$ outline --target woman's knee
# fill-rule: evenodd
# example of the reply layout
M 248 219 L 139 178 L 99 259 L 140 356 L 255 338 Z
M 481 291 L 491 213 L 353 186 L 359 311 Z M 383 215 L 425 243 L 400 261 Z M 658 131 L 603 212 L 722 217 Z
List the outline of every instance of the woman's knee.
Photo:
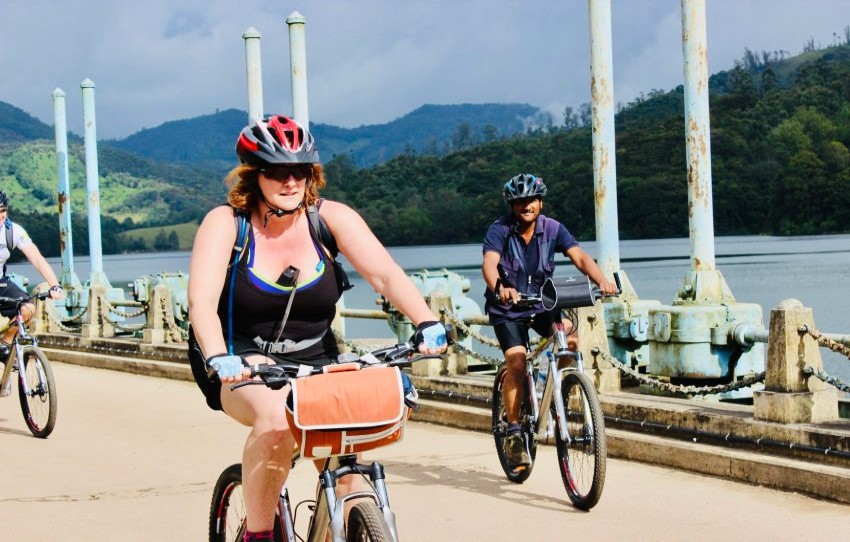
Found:
M 25 322 L 28 322 L 34 316 L 35 312 L 35 307 L 32 303 L 28 303 L 21 306 L 21 314 Z
M 525 349 L 514 350 L 510 349 L 505 352 L 506 365 L 509 372 L 514 373 L 520 373 L 524 372 L 526 365 L 526 353 Z

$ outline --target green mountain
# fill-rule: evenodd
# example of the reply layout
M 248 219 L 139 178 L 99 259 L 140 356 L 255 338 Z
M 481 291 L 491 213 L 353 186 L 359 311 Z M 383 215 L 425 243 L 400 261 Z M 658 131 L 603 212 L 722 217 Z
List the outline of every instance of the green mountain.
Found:
M 542 175 L 550 189 L 544 212 L 564 221 L 581 240 L 594 238 L 594 223 L 591 133 L 583 119 L 557 128 L 544 121 L 529 130 L 528 119 L 540 113 L 529 105 L 425 106 L 389 124 L 348 129 L 314 124 L 329 181 L 325 195 L 349 203 L 361 212 L 381 239 L 389 245 L 479 242 L 490 221 L 506 210 L 499 190 L 504 181 L 521 171 Z M 850 45 L 841 45 L 792 57 L 746 56 L 735 68 L 710 76 L 711 143 L 715 232 L 720 235 L 743 234 L 795 235 L 850 232 Z M 183 246 L 192 224 L 224 197 L 222 172 L 233 165 L 233 139 L 248 115 L 234 109 L 164 125 L 121 140 L 99 144 L 100 195 L 105 253 L 154 248 L 145 240 L 158 239 L 154 246 Z M 687 236 L 688 230 L 683 92 L 681 87 L 667 91 L 654 90 L 619 109 L 616 119 L 618 218 L 621 239 Z M 58 254 L 55 157 L 51 128 L 9 104 L 0 103 L 0 187 L 13 197 L 13 219 L 23 222 L 46 254 Z M 83 149 L 78 137 L 69 142 L 76 251 L 86 253 Z
M 524 133 L 530 124 L 552 123 L 547 114 L 530 105 L 520 104 L 465 104 L 461 105 L 426 105 L 389 123 L 363 126 L 350 129 L 314 122 L 310 127 L 319 145 L 320 154 L 325 161 L 347 153 L 360 168 L 380 163 L 400 154 L 414 152 L 436 155 L 497 138 Z M 143 130 L 123 139 L 106 141 L 106 144 L 160 161 L 200 166 L 227 172 L 235 163 L 234 147 L 237 135 L 247 122 L 247 113 L 236 109 L 229 109 L 208 115 L 164 123 L 156 127 Z
M 720 235 L 751 234 L 796 235 L 850 232 L 850 44 L 748 66 L 743 64 L 710 77 L 711 145 L 715 232 Z M 519 172 L 533 172 L 546 180 L 549 190 L 544 212 L 565 222 L 580 239 L 594 238 L 593 164 L 589 127 L 512 138 L 471 148 L 443 157 L 403 155 L 373 168 L 359 169 L 343 156 L 326 165 L 330 185 L 325 194 L 349 202 L 360 211 L 384 242 L 391 245 L 479 242 L 491 221 L 506 210 L 500 191 L 503 182 Z M 621 239 L 688 236 L 684 109 L 682 87 L 666 92 L 654 91 L 623 107 L 616 117 L 618 220 Z
M 118 237 L 121 232 L 142 225 L 150 226 L 175 224 L 198 220 L 209 208 L 225 199 L 225 187 L 219 173 L 198 168 L 162 163 L 105 145 L 98 145 L 99 202 L 102 219 L 102 233 L 105 252 L 120 252 L 126 248 Z M 11 197 L 10 217 L 24 226 L 45 254 L 57 255 L 59 251 L 56 157 L 53 129 L 13 106 L 0 102 L 0 183 L 0 189 Z M 87 253 L 86 187 L 85 150 L 79 138 L 71 136 L 68 145 L 68 163 L 75 252 Z
M 54 137 L 54 132 L 52 128 L 25 112 L 7 103 L 0 101 L 0 142 L 6 143 L 27 141 L 39 139 L 49 139 Z

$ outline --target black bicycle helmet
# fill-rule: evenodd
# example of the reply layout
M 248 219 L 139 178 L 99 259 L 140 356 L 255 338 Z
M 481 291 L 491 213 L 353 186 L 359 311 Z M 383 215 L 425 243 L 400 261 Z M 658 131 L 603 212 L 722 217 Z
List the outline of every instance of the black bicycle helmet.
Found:
M 547 190 L 542 178 L 529 174 L 520 174 L 510 179 L 505 185 L 504 190 L 504 198 L 507 203 L 517 199 L 536 197 L 542 198 L 546 196 Z
M 242 162 L 257 165 L 272 164 L 319 163 L 319 157 L 314 138 L 306 128 L 296 121 L 285 116 L 275 115 L 253 123 L 242 130 L 236 143 L 236 152 Z
M 2 191 L 0 191 L 0 208 L 8 208 L 8 204 L 9 200 L 8 196 Z

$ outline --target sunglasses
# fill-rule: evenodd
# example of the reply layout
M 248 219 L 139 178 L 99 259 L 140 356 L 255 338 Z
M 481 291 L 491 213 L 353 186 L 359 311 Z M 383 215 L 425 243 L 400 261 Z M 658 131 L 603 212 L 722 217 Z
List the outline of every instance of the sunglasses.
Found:
M 261 168 L 259 168 L 259 172 L 263 174 L 266 178 L 279 181 L 286 181 L 291 176 L 298 180 L 302 180 L 308 178 L 312 170 L 311 164 L 296 164 L 294 165 L 285 165 Z

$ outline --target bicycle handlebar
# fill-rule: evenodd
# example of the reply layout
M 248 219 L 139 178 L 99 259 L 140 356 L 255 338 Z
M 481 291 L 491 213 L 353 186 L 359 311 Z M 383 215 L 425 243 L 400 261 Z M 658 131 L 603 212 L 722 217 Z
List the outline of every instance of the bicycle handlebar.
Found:
M 50 298 L 50 291 L 46 292 L 36 293 L 19 298 L 0 296 L 0 306 L 6 305 L 7 306 L 14 306 L 18 309 L 22 305 L 34 300 L 44 300 Z
M 356 354 L 347 356 L 343 354 L 332 363 L 324 366 L 314 366 L 306 365 L 283 358 L 276 364 L 258 364 L 250 366 L 251 377 L 258 377 L 263 381 L 248 380 L 231 385 L 231 389 L 253 384 L 264 384 L 273 389 L 279 389 L 286 385 L 291 379 L 310 376 L 326 372 L 326 368 L 347 363 L 357 363 L 364 367 L 383 366 L 405 366 L 424 359 L 441 359 L 441 354 L 418 354 L 411 341 L 404 343 L 378 349 L 355 358 Z
M 617 292 L 613 294 L 606 294 L 601 291 L 598 286 L 593 286 L 590 288 L 591 296 L 590 302 L 578 306 L 592 306 L 598 300 L 602 298 L 619 296 L 622 292 L 622 287 L 618 272 L 614 272 L 613 277 L 617 288 Z M 544 301 L 543 288 L 541 290 L 538 294 L 526 294 L 520 293 L 520 300 L 517 305 L 528 307 L 535 305 Z M 551 281 L 553 279 L 547 279 L 547 281 Z

